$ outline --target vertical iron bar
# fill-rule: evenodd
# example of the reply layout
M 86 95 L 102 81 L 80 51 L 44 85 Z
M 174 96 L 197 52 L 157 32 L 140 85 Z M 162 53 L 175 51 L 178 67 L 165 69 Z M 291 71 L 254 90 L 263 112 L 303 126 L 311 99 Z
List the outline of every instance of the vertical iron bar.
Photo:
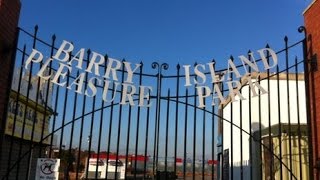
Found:
M 213 180 L 216 175 L 215 172 L 215 165 L 216 161 L 215 156 L 215 139 L 214 141 L 215 137 L 215 119 L 216 121 L 215 114 L 215 106 L 212 106 L 212 113 L 213 111 L 212 118 L 212 148 L 211 146 L 212 150 L 212 176 Z
M 78 98 L 78 94 L 77 92 L 73 93 L 75 94 L 74 101 L 73 111 L 72 118 L 71 130 L 70 135 L 69 151 L 68 154 L 69 152 L 69 156 L 72 156 L 72 146 L 73 142 L 74 130 L 74 121 L 76 117 L 77 102 Z M 71 162 L 68 162 L 68 169 L 70 169 L 72 165 Z M 77 78 L 79 75 L 79 70 L 77 73 Z M 78 176 L 79 175 L 76 175 L 76 179 Z M 81 151 L 80 148 L 79 151 Z
M 140 113 L 141 109 L 140 106 L 138 106 L 137 119 L 136 137 L 136 141 L 135 154 L 135 159 L 136 157 L 134 167 L 135 168 L 134 179 L 136 179 L 137 163 L 138 148 L 139 138 L 139 134 L 140 118 Z M 141 66 L 140 65 L 139 81 L 139 88 L 142 84 L 142 70 L 143 64 L 144 63 L 140 62 Z M 141 93 L 139 89 L 138 97 L 139 96 L 140 98 L 140 93 Z
M 230 139 L 231 137 L 230 143 L 231 141 L 230 146 L 231 144 L 230 149 L 230 153 L 231 157 L 230 158 L 231 174 L 231 180 L 233 180 L 233 124 L 234 126 L 233 121 L 233 104 L 231 100 L 230 105 L 230 123 L 231 121 L 230 127 L 231 125 L 230 130 Z M 232 57 L 231 55 L 230 59 L 233 63 L 234 60 L 233 55 Z M 231 80 L 233 80 L 233 75 L 231 72 Z M 229 91 L 230 93 L 230 90 Z
M 128 161 L 129 151 L 130 139 L 131 119 L 132 108 L 133 107 L 129 106 L 128 119 L 128 129 L 127 138 L 126 153 L 126 165 L 125 178 L 127 178 Z M 132 160 L 131 158 L 131 162 L 132 164 Z
M 216 117 L 215 114 L 215 106 L 212 106 L 212 151 L 211 149 L 212 153 L 212 178 L 213 180 L 215 176 L 215 172 L 214 168 L 216 160 L 215 159 L 215 148 L 214 150 L 215 144 L 215 117 Z M 212 62 L 214 62 L 213 67 L 214 70 L 215 68 L 215 61 L 213 58 Z M 212 89 L 214 89 L 214 85 L 216 84 L 212 83 Z M 220 103 L 220 101 L 218 105 L 219 107 Z M 213 94 L 212 95 L 213 97 Z
M 178 125 L 179 109 L 179 94 L 180 88 L 179 90 L 180 84 L 180 65 L 178 64 L 176 68 L 177 68 L 177 74 L 176 91 L 176 98 L 175 115 L 175 137 L 174 154 L 174 173 L 176 176 L 176 171 L 177 165 L 176 167 L 177 161 L 176 162 L 177 157 L 177 142 L 178 144 L 177 140 L 178 134 L 177 136 L 178 130 Z
M 242 118 L 242 100 L 239 101 L 240 105 L 239 109 L 240 113 L 240 120 L 239 118 L 240 124 L 240 179 L 243 180 L 243 136 L 242 131 L 243 133 Z M 241 79 L 239 80 L 240 84 L 242 84 L 242 80 Z M 241 95 L 242 92 L 242 88 L 239 91 Z
M 193 129 L 194 127 L 193 132 L 193 161 L 192 165 L 193 169 L 192 172 L 193 172 L 192 174 L 193 180 L 195 179 L 196 169 L 195 171 L 196 155 L 196 131 L 197 133 L 196 128 L 196 124 L 197 114 L 196 99 L 197 95 L 196 94 L 196 90 L 197 84 L 195 84 L 194 92 L 194 96 L 193 113 L 194 116 L 193 117 L 194 124 Z M 194 66 L 198 65 L 197 64 L 196 62 Z M 197 76 L 194 78 L 197 79 Z
M 203 149 L 202 156 L 202 179 L 204 180 L 204 175 L 205 175 L 204 171 L 205 167 L 205 143 L 206 137 L 205 139 L 206 121 L 206 107 L 205 98 L 203 98 L 204 104 L 205 106 L 203 110 L 203 138 L 202 151 Z
M 264 147 L 261 145 L 263 144 L 262 139 L 262 131 L 261 133 L 262 129 L 260 128 L 262 128 L 261 111 L 261 91 L 259 88 L 259 96 L 258 103 L 259 119 L 259 139 L 258 137 L 259 143 L 259 152 L 260 164 L 259 169 L 260 175 L 260 179 L 262 179 L 263 175 L 263 171 L 262 166 L 263 168 L 262 150 Z M 259 75 L 258 80 L 259 84 L 261 84 L 261 79 Z
M 288 116 L 289 132 L 288 136 L 289 134 L 289 156 L 290 162 L 289 160 L 290 168 L 290 178 L 291 180 L 293 176 L 292 167 L 292 151 L 291 146 L 292 148 L 291 136 L 292 132 L 291 131 L 291 120 L 290 103 L 290 99 L 289 76 L 289 66 L 288 43 L 288 38 L 286 35 L 284 39 L 285 43 L 285 51 L 286 69 L 286 73 L 287 91 L 287 102 Z
M 123 105 L 120 103 L 119 105 L 120 107 L 119 113 L 119 117 L 118 121 L 119 119 L 118 130 L 117 142 L 116 157 L 116 163 L 115 174 L 114 179 L 118 179 L 117 174 L 118 170 L 119 150 L 120 141 L 121 129 L 122 115 Z M 122 68 L 121 72 L 122 76 L 121 80 L 121 84 L 123 84 L 124 80 L 124 64 L 125 60 L 123 58 L 122 64 Z M 123 90 L 123 85 L 122 87 L 121 85 L 120 100 L 121 103 L 123 97 L 122 98 Z
M 56 93 L 54 109 L 53 110 L 54 114 L 53 119 L 52 127 L 51 129 L 53 133 L 55 128 L 56 123 L 57 113 L 56 113 L 57 111 L 59 99 L 59 92 L 60 86 L 56 86 Z M 51 159 L 52 155 L 52 151 L 53 145 L 52 145 L 54 138 L 54 134 L 52 134 L 50 138 L 51 138 L 50 141 L 51 142 L 50 145 L 49 156 Z M 55 45 L 56 36 L 54 34 L 52 37 L 52 42 L 51 46 L 52 48 L 51 53 L 51 57 L 52 57 Z M 52 68 L 52 62 L 50 65 L 50 71 Z M 54 87 L 52 90 L 53 95 L 54 93 L 53 94 L 54 91 Z M 78 171 L 78 168 L 77 169 Z
M 79 144 L 79 148 L 81 152 L 82 139 L 83 135 L 83 129 L 84 121 L 86 102 L 86 96 L 82 97 L 84 98 L 83 102 L 81 120 L 81 126 Z M 88 155 L 86 162 L 86 167 L 85 171 L 86 179 L 88 178 L 89 159 L 90 158 Z M 89 62 L 91 51 L 89 48 L 87 51 L 87 68 L 89 64 Z M 86 71 L 85 78 L 85 82 L 88 82 L 88 74 Z M 85 83 L 84 91 L 86 91 L 87 87 L 87 83 Z M 80 153 L 77 155 L 79 155 L 78 157 L 78 161 L 80 161 Z M 78 169 L 76 170 L 78 171 Z M 78 174 L 78 172 L 76 173 Z
M 159 86 L 156 87 L 158 87 L 157 92 L 157 107 L 156 112 L 157 122 L 156 120 L 157 124 L 157 134 L 156 139 L 157 137 L 156 143 L 157 141 L 156 146 L 156 174 L 158 170 L 158 166 L 159 150 L 159 140 L 160 134 L 159 136 L 160 132 L 160 124 L 161 108 L 161 85 L 162 75 L 163 74 L 159 73 L 158 82 L 159 82 Z
M 278 132 L 279 149 L 279 151 L 280 157 L 279 157 L 281 161 L 280 162 L 280 180 L 284 179 L 283 178 L 282 163 L 283 163 L 282 160 L 282 134 L 281 117 L 281 108 L 280 91 L 280 85 L 279 78 L 280 74 L 279 69 L 279 64 L 276 68 L 277 78 L 277 93 L 278 103 L 277 101 L 278 105 L 278 125 L 279 123 Z
M 167 166 L 168 150 L 168 132 L 169 126 L 168 128 L 169 121 L 170 105 L 170 89 L 168 89 L 167 96 L 168 97 L 167 102 L 167 108 L 166 112 L 167 110 L 166 117 L 166 133 L 165 148 L 165 167 L 166 179 L 168 178 L 167 175 Z
M 297 113 L 298 129 L 298 139 L 299 155 L 299 169 L 300 179 L 302 179 L 302 157 L 301 142 L 301 138 L 300 115 L 300 103 L 299 96 L 298 75 L 298 66 L 297 57 L 295 57 L 295 72 L 296 88 L 296 93 Z
M 184 138 L 184 156 L 183 171 L 183 179 L 186 179 L 186 170 L 187 160 L 186 162 L 187 154 L 186 156 L 187 152 L 186 150 L 187 142 L 187 128 L 188 112 L 188 89 L 186 89 L 185 104 L 185 123 Z
M 101 142 L 101 138 L 103 125 L 104 113 L 104 105 L 105 103 L 103 99 L 101 101 L 101 106 L 102 110 L 101 108 L 100 118 L 100 122 L 99 135 L 98 140 L 97 159 L 97 163 L 98 163 L 100 158 Z M 108 59 L 108 55 L 105 55 L 104 58 L 105 59 L 104 64 L 104 72 L 105 72 L 107 68 L 107 64 L 106 59 Z M 98 166 L 96 166 L 96 173 L 98 170 Z M 103 83 L 102 84 L 103 86 Z
M 108 169 L 109 163 L 110 149 L 111 141 L 112 129 L 113 119 L 114 105 L 114 101 L 112 101 L 111 103 L 110 114 L 109 120 L 110 118 L 109 125 L 108 139 L 107 143 L 108 147 L 107 148 L 107 153 L 108 153 L 106 161 L 106 167 L 107 171 L 104 173 L 106 173 L 105 175 L 105 179 L 109 178 L 108 177 Z M 114 82 L 112 90 L 112 97 L 114 98 L 117 88 L 117 86 Z
M 82 141 L 83 134 L 84 122 L 85 110 L 86 100 L 86 96 L 83 96 L 83 100 L 81 116 L 80 129 L 79 145 L 78 149 L 79 149 L 77 160 L 76 176 L 76 180 L 78 180 L 78 176 L 80 167 L 80 159 L 81 155 Z M 85 73 L 85 77 L 84 80 L 85 82 L 88 81 L 88 73 Z M 84 86 L 84 92 L 87 88 L 87 83 L 85 83 Z M 90 55 L 89 51 L 87 51 L 87 59 L 89 59 L 89 55 Z M 86 177 L 88 173 L 88 169 L 86 168 L 85 168 L 86 172 L 85 170 Z M 57 86 L 58 88 L 60 87 L 58 86 Z M 88 67 L 88 62 L 87 65 Z M 86 167 L 88 166 L 87 164 Z
M 155 175 L 156 163 L 156 152 L 157 136 L 157 113 L 158 107 L 157 109 L 158 103 L 158 92 L 157 92 L 156 91 L 156 116 L 155 121 L 154 136 L 154 141 L 153 156 L 153 176 Z M 157 82 L 157 86 L 159 85 L 158 84 Z M 158 87 L 157 88 L 157 90 L 158 91 Z
M 224 127 L 224 123 L 223 125 L 224 121 L 223 119 L 224 117 L 224 104 L 221 104 L 221 109 L 218 110 L 220 115 L 220 121 L 221 127 L 220 131 L 221 135 L 221 152 L 222 156 L 221 163 L 221 175 L 220 175 L 223 180 L 224 163 L 224 133 L 223 135 Z M 221 87 L 222 96 L 224 97 L 224 85 L 222 81 L 220 85 Z M 219 76 L 223 76 L 223 72 L 222 74 L 219 74 Z M 219 105 L 220 107 L 220 104 Z
M 159 102 L 158 108 L 157 129 L 157 138 L 156 143 L 157 141 L 156 146 L 156 172 L 158 172 L 158 168 L 159 154 L 159 142 L 160 134 L 159 136 L 160 132 L 160 124 L 161 108 L 161 87 L 159 93 L 158 99 L 159 97 L 158 104 Z M 162 80 L 162 77 L 161 78 Z
M 270 91 L 270 69 L 268 69 L 267 72 L 267 85 L 268 97 L 267 95 L 268 101 L 268 130 L 269 150 L 268 154 L 272 155 L 271 156 L 269 160 L 269 168 L 270 178 L 273 178 L 273 162 L 274 164 L 273 158 L 274 160 L 273 154 L 274 150 L 272 141 L 271 132 L 271 108 Z M 267 54 L 267 62 L 269 63 L 270 58 L 269 57 L 270 55 L 268 51 Z M 267 43 L 266 48 L 270 48 L 268 44 Z M 265 159 L 267 158 L 265 157 L 264 157 Z
M 148 106 L 147 109 L 147 119 L 146 130 L 145 145 L 145 152 L 144 156 L 145 154 L 144 165 L 144 179 L 146 178 L 147 168 L 147 158 L 150 156 L 147 156 L 148 144 L 149 129 L 150 113 L 150 106 Z M 150 102 L 150 98 L 148 101 L 148 105 Z M 149 95 L 151 93 L 150 89 L 149 91 Z
M 66 87 L 65 92 L 63 109 L 62 120 L 62 127 L 64 128 L 61 128 L 60 142 L 59 145 L 59 158 L 61 158 L 61 152 L 63 144 L 64 130 L 66 114 L 67 105 L 68 97 L 67 99 L 69 90 Z M 67 77 L 67 84 L 69 84 L 69 78 L 70 74 L 68 70 Z
M 215 106 L 212 106 L 212 148 L 211 146 L 212 150 L 212 179 L 214 179 L 215 175 L 215 171 L 214 169 L 216 160 L 215 159 L 215 147 L 214 149 L 215 145 L 215 118 L 216 120 L 215 116 L 216 118 L 215 113 Z M 214 83 L 212 83 L 212 89 L 214 89 Z M 215 63 L 214 65 L 214 70 L 215 68 Z M 213 94 L 212 95 L 213 97 Z M 219 104 L 218 105 L 219 107 Z
M 249 146 L 249 159 L 250 175 L 250 180 L 252 180 L 253 173 L 252 162 L 253 164 L 252 160 L 253 158 L 252 151 L 252 143 L 254 139 L 252 139 L 252 107 L 251 94 L 251 90 L 252 90 L 250 86 L 248 86 L 249 100 L 248 105 L 249 103 L 249 133 L 250 137 Z M 248 58 L 250 62 L 251 60 L 251 52 L 249 49 L 248 54 Z M 249 72 L 251 75 L 251 68 L 249 65 Z
M 96 96 L 93 97 L 92 106 L 91 121 L 89 136 L 88 152 L 88 159 L 90 158 L 91 154 L 91 150 L 93 135 L 93 129 L 95 118 L 95 112 L 94 114 L 96 101 Z M 96 79 L 94 79 L 94 84 L 95 88 L 97 86 Z M 97 167 L 98 165 L 98 158 L 97 156 L 96 165 Z M 97 180 L 97 170 L 95 173 L 95 177 Z M 88 160 L 88 164 L 89 166 L 89 162 Z

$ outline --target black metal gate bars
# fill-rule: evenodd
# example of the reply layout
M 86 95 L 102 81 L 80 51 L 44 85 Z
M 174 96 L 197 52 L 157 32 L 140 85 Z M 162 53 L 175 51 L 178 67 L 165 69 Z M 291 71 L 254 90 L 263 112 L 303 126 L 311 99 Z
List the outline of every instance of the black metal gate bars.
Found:
M 215 61 L 198 66 L 179 65 L 172 67 L 165 63 L 154 62 L 150 65 L 141 62 L 131 69 L 132 78 L 126 68 L 130 63 L 125 60 L 113 66 L 122 66 L 114 73 L 109 69 L 114 81 L 96 78 L 92 72 L 84 70 L 90 66 L 89 60 L 98 55 L 90 50 L 82 50 L 77 53 L 70 52 L 67 60 L 84 55 L 84 62 L 76 70 L 68 71 L 54 80 L 54 75 L 59 73 L 61 61 L 35 62 L 39 55 L 32 57 L 33 49 L 43 53 L 44 59 L 54 56 L 59 50 L 59 46 L 62 42 L 57 40 L 54 34 L 49 42 L 38 38 L 38 27 L 31 33 L 19 28 L 19 42 L 17 46 L 16 60 L 8 109 L 7 121 L 1 171 L 2 179 L 34 179 L 37 174 L 37 158 L 60 159 L 59 179 L 146 179 L 150 178 L 165 179 L 291 179 L 312 179 L 309 165 L 311 158 L 311 147 L 308 115 L 306 70 L 305 39 L 293 44 L 285 36 L 283 49 L 275 53 L 278 61 L 275 67 L 263 70 L 266 62 L 270 64 L 274 57 L 266 50 L 264 59 L 258 57 L 257 52 L 251 51 L 241 58 L 231 57 L 224 61 L 227 69 L 221 68 L 217 71 Z M 108 71 L 108 62 L 115 60 L 105 55 L 105 63 L 99 66 L 92 65 L 91 68 L 103 72 Z M 209 78 L 221 80 L 220 82 L 206 82 L 206 88 L 199 84 Z M 244 58 L 255 64 L 240 64 Z M 36 75 L 40 71 L 44 77 L 53 75 L 46 79 Z M 250 78 L 246 76 L 237 76 L 237 69 L 239 74 L 250 74 Z M 253 67 L 260 68 L 258 73 Z M 188 83 L 196 85 L 188 87 Z

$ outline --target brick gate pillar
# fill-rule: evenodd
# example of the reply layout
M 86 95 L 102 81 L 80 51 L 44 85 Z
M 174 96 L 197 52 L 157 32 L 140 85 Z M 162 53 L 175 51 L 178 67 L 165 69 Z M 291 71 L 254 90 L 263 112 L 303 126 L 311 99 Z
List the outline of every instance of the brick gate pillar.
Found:
M 2 157 L 3 141 L 7 108 L 7 103 L 9 98 L 9 94 L 11 87 L 11 79 L 14 66 L 15 46 L 17 31 L 18 22 L 19 18 L 21 5 L 20 0 L 0 0 L 0 158 Z
M 312 137 L 313 153 L 313 160 L 311 168 L 313 168 L 314 179 L 320 179 L 320 62 L 317 62 L 320 56 L 320 0 L 314 0 L 304 12 L 304 18 L 307 35 L 307 53 L 309 64 L 308 68 L 310 72 L 308 76 L 310 80 L 309 82 L 310 96 L 309 98 L 310 102 L 310 108 L 311 114 L 310 112 L 311 128 Z

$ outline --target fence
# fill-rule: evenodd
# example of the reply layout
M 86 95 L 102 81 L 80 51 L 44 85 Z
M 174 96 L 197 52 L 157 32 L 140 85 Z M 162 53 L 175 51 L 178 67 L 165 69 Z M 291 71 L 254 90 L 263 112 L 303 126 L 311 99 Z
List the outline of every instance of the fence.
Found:
M 124 177 L 128 179 L 166 178 L 201 179 L 289 179 L 310 179 L 311 145 L 309 132 L 307 95 L 305 73 L 305 39 L 290 45 L 288 37 L 284 37 L 284 48 L 275 53 L 269 45 L 257 51 L 249 51 L 248 54 L 217 61 L 225 63 L 225 68 L 218 65 L 214 60 L 208 63 L 189 65 L 177 65 L 173 67 L 165 63 L 155 62 L 150 65 L 117 60 L 88 49 L 80 48 L 67 41 L 58 40 L 54 34 L 49 42 L 38 38 L 38 26 L 33 33 L 20 29 L 12 87 L 8 109 L 5 143 L 4 143 L 6 158 L 4 162 L 6 168 L 2 169 L 3 179 L 28 178 L 33 179 L 35 175 L 37 158 L 60 158 L 59 177 L 75 179 L 92 177 L 96 179 L 100 177 L 116 179 L 121 177 L 116 173 L 125 168 Z M 106 166 L 103 171 L 99 166 L 99 161 Z M 93 159 L 94 171 L 90 165 Z M 114 165 L 110 164 L 111 160 L 116 161 Z M 111 165 L 115 168 L 111 173 Z

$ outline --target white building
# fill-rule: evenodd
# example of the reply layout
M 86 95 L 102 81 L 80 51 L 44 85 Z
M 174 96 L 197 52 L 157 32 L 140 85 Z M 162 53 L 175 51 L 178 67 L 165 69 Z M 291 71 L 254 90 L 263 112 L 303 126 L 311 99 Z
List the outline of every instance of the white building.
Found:
M 223 129 L 222 138 L 220 134 L 220 145 L 222 142 L 222 152 L 225 152 L 225 157 L 220 157 L 220 161 L 224 158 L 224 164 L 220 164 L 226 168 L 220 170 L 221 176 L 231 177 L 231 161 L 233 165 L 233 179 L 240 179 L 240 174 L 241 160 L 242 158 L 243 175 L 243 179 L 250 179 L 250 174 L 252 174 L 252 179 L 261 178 L 262 171 L 262 179 L 268 179 L 270 172 L 269 164 L 273 161 L 272 169 L 273 176 L 276 180 L 280 177 L 279 172 L 276 168 L 275 162 L 281 162 L 274 156 L 268 160 L 269 156 L 275 154 L 279 157 L 279 144 L 281 144 L 282 150 L 282 161 L 290 168 L 288 149 L 295 152 L 294 147 L 288 147 L 289 144 L 295 144 L 298 140 L 297 135 L 291 135 L 291 143 L 288 139 L 288 128 L 291 128 L 291 134 L 298 131 L 297 127 L 301 128 L 300 132 L 307 132 L 306 126 L 307 122 L 304 74 L 278 74 L 270 75 L 269 80 L 266 74 L 260 73 L 260 85 L 269 92 L 260 96 L 252 97 L 252 93 L 249 94 L 250 88 L 247 82 L 242 82 L 241 93 L 246 100 L 231 102 L 229 97 L 229 102 L 224 105 L 221 112 L 224 119 L 220 125 Z M 296 176 L 300 176 L 299 167 L 294 167 L 300 163 L 295 161 L 291 168 Z M 267 148 L 262 148 L 262 164 L 260 156 L 260 146 L 259 142 L 261 134 L 261 141 Z M 282 176 L 286 178 L 289 172 L 285 166 L 282 166 Z M 302 172 L 307 173 L 307 166 L 306 162 L 302 162 Z M 301 140 L 301 146 L 307 146 L 307 140 Z M 250 162 L 250 140 L 252 144 L 251 156 L 252 164 Z M 267 149 L 272 141 L 271 153 Z M 256 137 L 256 141 L 250 138 L 249 134 Z M 294 158 L 292 153 L 292 158 L 299 161 L 298 155 Z M 307 161 L 308 157 L 304 157 L 301 161 Z M 255 79 L 256 74 L 253 74 L 251 79 Z M 279 136 L 279 125 L 282 127 Z M 229 161 L 229 167 L 226 166 L 227 161 Z M 280 136 L 281 138 L 281 143 L 278 142 Z M 289 97 L 287 92 L 289 88 Z M 252 173 L 250 166 L 252 165 Z M 301 136 L 308 137 L 302 134 Z M 268 82 L 270 86 L 268 89 Z M 228 176 L 226 173 L 229 171 Z

